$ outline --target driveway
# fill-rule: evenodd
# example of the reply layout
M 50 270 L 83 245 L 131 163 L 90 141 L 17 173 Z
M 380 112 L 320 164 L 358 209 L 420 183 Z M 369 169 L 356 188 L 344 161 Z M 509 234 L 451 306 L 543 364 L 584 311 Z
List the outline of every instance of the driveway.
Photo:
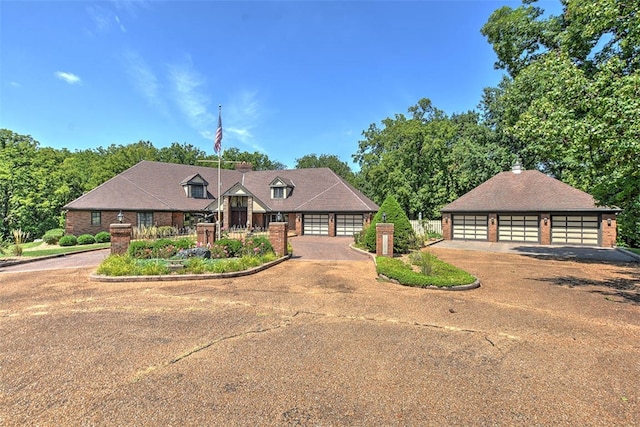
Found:
M 93 267 L 0 274 L 0 426 L 118 425 L 382 425 L 386 426 L 441 425 L 520 425 L 559 426 L 640 425 L 640 277 L 637 266 L 544 258 L 432 247 L 429 251 L 481 278 L 481 288 L 465 292 L 423 290 L 377 281 L 372 261 L 288 261 L 253 276 L 193 282 L 103 283 L 88 281 Z
M 434 245 L 434 247 L 443 248 L 490 252 L 509 253 L 535 257 L 582 260 L 587 260 L 617 263 L 639 262 L 640 257 L 634 254 L 614 248 L 591 247 L 581 246 L 561 246 L 539 245 L 527 245 L 526 243 L 484 242 L 456 240 L 444 240 Z
M 304 235 L 290 238 L 289 241 L 293 249 L 293 253 L 292 260 L 300 260 L 304 261 L 315 260 L 350 261 L 364 261 L 370 259 L 369 255 L 353 249 L 348 246 L 354 242 L 353 237 L 340 237 L 310 236 Z

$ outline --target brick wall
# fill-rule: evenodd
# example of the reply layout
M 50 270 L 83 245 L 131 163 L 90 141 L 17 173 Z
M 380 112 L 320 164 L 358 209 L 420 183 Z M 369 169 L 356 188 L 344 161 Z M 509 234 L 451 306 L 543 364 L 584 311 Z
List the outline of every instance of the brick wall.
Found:
M 442 216 L 442 234 L 443 238 L 447 240 L 451 240 L 452 238 L 452 223 L 451 214 L 447 213 L 443 213 Z
M 609 214 L 603 214 L 601 220 L 601 247 L 615 247 L 617 239 L 617 225 L 616 216 L 613 212 Z
M 288 224 L 284 222 L 273 222 L 269 224 L 269 239 L 277 256 L 283 256 L 288 254 L 288 242 L 287 238 L 288 230 Z
M 550 213 L 546 212 L 542 212 L 539 216 L 539 240 L 540 244 L 545 245 L 551 245 L 551 217 Z
M 394 223 L 376 223 L 376 255 L 378 256 L 393 257 L 394 252 L 393 249 L 394 227 Z
M 121 211 L 100 211 L 101 215 L 101 225 L 91 225 L 91 213 L 97 211 L 69 211 L 66 213 L 65 232 L 76 236 L 83 234 L 90 234 L 94 235 L 102 231 L 110 232 L 110 224 L 118 223 L 117 215 Z M 184 215 L 180 212 L 153 212 L 153 221 L 155 226 L 173 226 L 182 227 Z M 134 227 L 138 227 L 137 220 L 137 211 L 122 211 L 124 218 L 123 222 L 130 224 Z
M 111 242 L 111 254 L 117 254 L 119 255 L 124 254 L 127 252 L 131 239 L 132 232 L 132 228 L 131 224 L 118 223 L 116 224 L 111 224 L 110 228 Z
M 497 242 L 498 240 L 498 222 L 497 215 L 496 213 L 492 213 L 488 215 L 488 241 L 491 242 Z

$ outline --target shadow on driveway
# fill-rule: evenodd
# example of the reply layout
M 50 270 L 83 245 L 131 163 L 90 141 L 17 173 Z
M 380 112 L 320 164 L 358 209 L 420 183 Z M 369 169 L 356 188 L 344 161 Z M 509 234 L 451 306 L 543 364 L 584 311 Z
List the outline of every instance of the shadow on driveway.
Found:
M 581 262 L 592 262 L 617 264 L 622 263 L 637 263 L 639 259 L 626 252 L 613 248 L 592 247 L 580 246 L 559 246 L 537 245 L 528 245 L 521 243 L 489 242 L 466 241 L 456 240 L 443 240 L 434 246 L 441 248 L 458 249 L 491 252 L 511 253 L 543 259 L 566 260 Z

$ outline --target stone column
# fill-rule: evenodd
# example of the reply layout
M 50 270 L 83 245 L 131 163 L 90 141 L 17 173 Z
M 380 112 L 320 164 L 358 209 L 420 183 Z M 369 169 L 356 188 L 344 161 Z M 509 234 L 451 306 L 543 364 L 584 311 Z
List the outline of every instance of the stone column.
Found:
M 376 226 L 376 255 L 378 256 L 393 257 L 394 252 L 393 249 L 394 227 L 394 223 L 377 223 Z
M 253 197 L 249 196 L 248 198 L 247 196 L 247 223 L 246 225 L 249 231 L 253 228 Z
M 132 234 L 132 225 L 128 223 L 115 223 L 110 225 L 111 251 L 111 255 L 121 255 L 127 253 L 129 245 L 131 240 Z
M 288 240 L 287 242 L 288 224 L 285 222 L 271 222 L 269 225 L 269 239 L 272 246 L 277 256 L 284 256 L 288 254 Z
M 197 239 L 197 245 L 199 246 L 208 247 L 214 244 L 216 237 L 216 223 L 198 223 L 196 227 Z

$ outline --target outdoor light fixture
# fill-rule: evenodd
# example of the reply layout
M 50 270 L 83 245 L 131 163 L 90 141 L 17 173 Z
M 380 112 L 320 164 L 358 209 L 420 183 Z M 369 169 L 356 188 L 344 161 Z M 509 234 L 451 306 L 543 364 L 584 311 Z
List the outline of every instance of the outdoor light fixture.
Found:
M 448 217 L 444 217 L 444 222 L 447 223 L 448 223 Z
M 118 214 L 117 215 L 117 219 L 119 223 L 122 223 L 124 218 L 124 216 L 121 210 L 120 210 Z
M 276 221 L 278 222 L 282 222 L 283 217 L 282 216 L 281 212 L 278 212 L 276 216 Z
M 383 212 L 382 215 L 382 219 L 383 223 L 386 223 L 386 212 Z
M 491 225 L 494 225 L 495 223 L 495 218 L 492 217 L 491 220 Z
M 545 217 L 543 218 L 544 224 L 545 225 L 549 224 L 548 223 L 548 219 L 549 218 Z
M 611 218 L 607 218 L 607 222 L 608 226 L 611 226 L 612 225 L 612 221 Z

